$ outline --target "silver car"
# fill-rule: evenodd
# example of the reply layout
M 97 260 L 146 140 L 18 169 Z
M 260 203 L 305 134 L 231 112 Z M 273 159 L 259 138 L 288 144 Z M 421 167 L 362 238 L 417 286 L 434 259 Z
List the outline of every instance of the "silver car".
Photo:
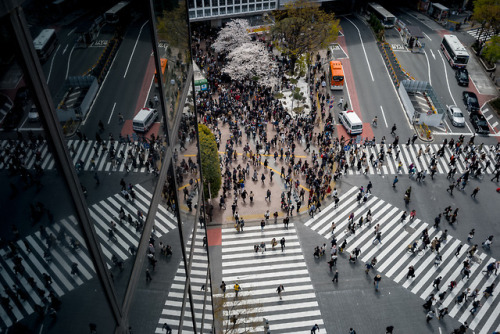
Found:
M 447 114 L 453 125 L 457 127 L 464 127 L 465 125 L 465 119 L 463 114 L 461 110 L 457 106 L 453 105 L 449 106 L 447 106 Z

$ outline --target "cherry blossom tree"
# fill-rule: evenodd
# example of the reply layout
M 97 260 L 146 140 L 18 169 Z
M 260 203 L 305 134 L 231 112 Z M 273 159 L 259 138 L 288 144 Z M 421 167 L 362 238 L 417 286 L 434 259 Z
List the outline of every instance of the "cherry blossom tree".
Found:
M 233 50 L 243 44 L 251 41 L 251 38 L 248 32 L 251 28 L 247 20 L 241 19 L 236 19 L 227 23 L 225 27 L 221 29 L 216 40 L 212 46 L 216 52 L 229 52 Z
M 227 62 L 222 71 L 228 75 L 234 80 L 242 80 L 249 79 L 257 81 L 261 85 L 267 87 L 273 87 L 278 83 L 277 72 L 277 64 L 272 58 L 272 56 L 263 43 L 259 42 L 247 42 L 237 47 L 230 52 L 227 57 Z

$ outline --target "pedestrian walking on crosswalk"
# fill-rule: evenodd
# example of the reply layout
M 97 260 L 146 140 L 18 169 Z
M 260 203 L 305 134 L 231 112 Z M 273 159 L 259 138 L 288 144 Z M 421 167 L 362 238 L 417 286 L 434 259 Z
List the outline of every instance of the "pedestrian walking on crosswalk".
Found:
M 280 300 L 282 300 L 282 292 L 284 291 L 284 287 L 281 283 L 277 288 L 276 290 L 278 294 Z
M 235 297 L 236 299 L 238 296 L 238 294 L 241 289 L 240 285 L 236 282 L 234 285 Z

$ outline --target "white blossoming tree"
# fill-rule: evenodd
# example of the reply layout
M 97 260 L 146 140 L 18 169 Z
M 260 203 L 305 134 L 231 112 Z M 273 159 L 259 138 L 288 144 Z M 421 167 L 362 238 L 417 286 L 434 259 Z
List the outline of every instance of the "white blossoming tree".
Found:
M 272 87 L 278 83 L 277 74 L 277 67 L 276 63 L 273 59 L 263 43 L 259 42 L 247 42 L 232 50 L 227 57 L 227 62 L 222 71 L 228 75 L 234 80 L 242 80 L 249 79 L 257 81 L 261 85 L 267 87 Z
M 251 41 L 251 38 L 248 32 L 250 26 L 247 20 L 241 19 L 236 19 L 227 23 L 225 27 L 221 29 L 216 40 L 212 46 L 216 52 L 229 52 L 234 49 L 243 44 Z

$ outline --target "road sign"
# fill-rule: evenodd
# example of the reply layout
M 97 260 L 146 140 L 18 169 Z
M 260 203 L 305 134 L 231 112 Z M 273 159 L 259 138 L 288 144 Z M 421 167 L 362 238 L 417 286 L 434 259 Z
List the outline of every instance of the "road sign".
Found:
M 346 145 L 345 147 L 344 145 L 344 150 L 347 151 L 349 151 L 351 147 L 350 145 Z

